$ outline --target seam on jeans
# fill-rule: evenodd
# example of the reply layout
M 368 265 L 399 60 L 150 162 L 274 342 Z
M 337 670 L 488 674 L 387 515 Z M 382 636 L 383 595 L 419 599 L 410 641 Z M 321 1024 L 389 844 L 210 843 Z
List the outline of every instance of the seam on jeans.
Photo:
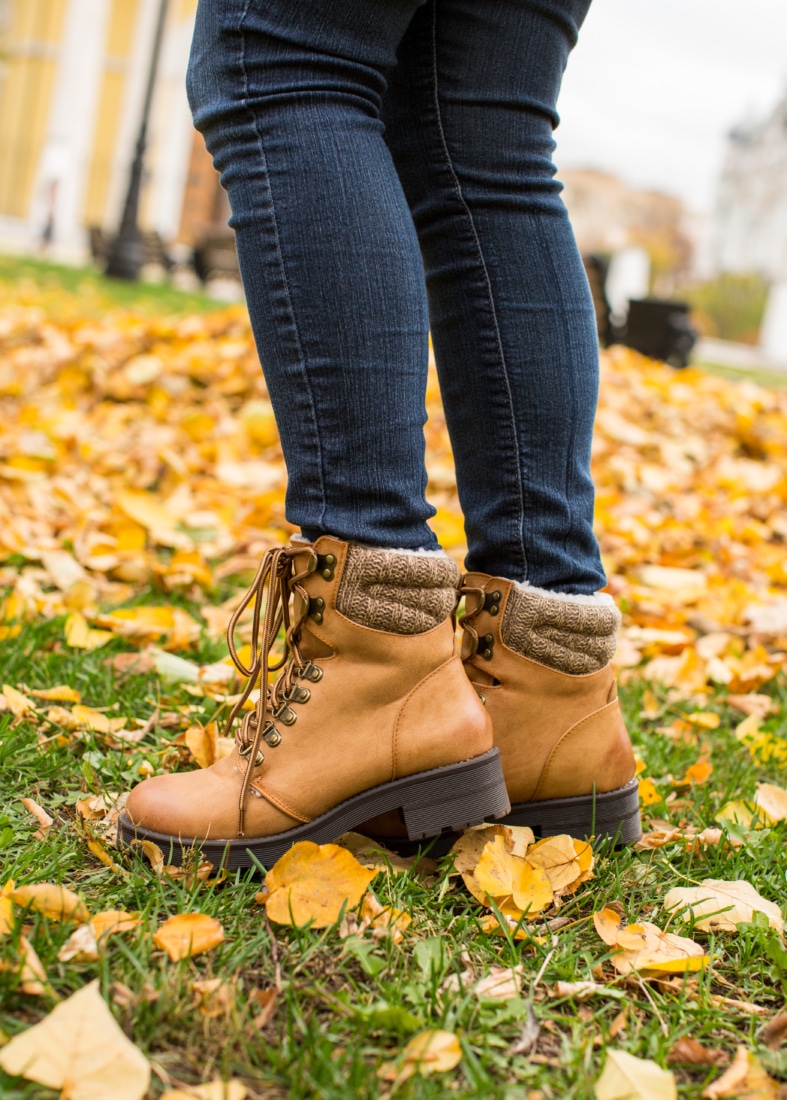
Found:
M 472 233 L 476 254 L 483 276 L 492 315 L 494 331 L 508 402 L 513 443 L 516 461 L 516 477 L 519 496 L 518 528 L 519 534 L 519 546 L 523 568 L 523 580 L 528 578 L 528 562 L 524 542 L 524 491 L 522 477 L 522 461 L 517 433 L 512 392 L 490 279 L 479 237 L 469 205 L 464 197 L 459 179 L 453 165 L 444 129 L 439 99 L 437 52 L 437 0 L 433 4 L 432 35 L 433 98 L 439 136 L 447 168 L 450 174 L 455 192 L 465 214 Z
M 323 451 L 321 442 L 315 400 L 306 366 L 306 358 L 294 308 L 288 279 L 284 262 L 272 188 L 263 141 L 256 116 L 249 103 L 249 83 L 246 62 L 246 40 L 245 23 L 253 0 L 246 0 L 237 26 L 241 38 L 240 63 L 243 82 L 243 106 L 250 116 L 253 128 L 256 134 L 262 169 L 268 190 L 270 210 L 280 274 L 285 289 L 287 305 L 296 339 L 303 379 L 312 417 L 317 454 L 317 463 L 321 503 L 318 524 L 323 524 L 327 508 L 323 459 Z

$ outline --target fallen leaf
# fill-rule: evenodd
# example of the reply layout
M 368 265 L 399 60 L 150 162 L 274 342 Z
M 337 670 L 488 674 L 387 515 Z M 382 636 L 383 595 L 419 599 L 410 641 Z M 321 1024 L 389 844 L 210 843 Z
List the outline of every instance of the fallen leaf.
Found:
M 58 952 L 57 959 L 62 962 L 74 960 L 81 962 L 96 962 L 99 956 L 97 940 L 92 925 L 88 922 L 78 927 L 61 947 Z
M 768 819 L 774 822 L 782 821 L 787 819 L 787 790 L 774 784 L 760 783 L 757 788 L 754 798 L 755 805 L 764 812 Z
M 490 974 L 476 982 L 472 990 L 479 1000 L 490 999 L 499 999 L 504 1000 L 518 997 L 520 993 L 523 967 L 521 965 L 511 968 L 506 968 L 494 966 L 490 968 Z
M 530 1002 L 527 1003 L 526 1019 L 519 1035 L 509 1050 L 509 1056 L 521 1055 L 526 1057 L 532 1054 L 538 1042 L 540 1035 L 541 1027 Z
M 181 1089 L 168 1090 L 161 1094 L 160 1100 L 244 1100 L 248 1095 L 248 1090 L 243 1083 L 234 1079 L 225 1082 L 218 1079 L 207 1084 Z
M 186 913 L 172 916 L 159 926 L 153 937 L 155 945 L 166 952 L 171 960 L 179 961 L 214 949 L 224 941 L 224 929 L 217 919 L 201 913 Z
M 787 1038 L 787 1013 L 783 1012 L 778 1014 L 763 1027 L 762 1037 L 764 1044 L 770 1049 L 775 1050 L 782 1046 Z
M 427 1030 L 416 1035 L 407 1043 L 399 1058 L 380 1067 L 377 1072 L 379 1078 L 400 1084 L 417 1073 L 423 1076 L 445 1072 L 456 1067 L 462 1059 L 462 1053 L 458 1038 L 454 1033 L 441 1030 Z
M 268 1025 L 275 1015 L 278 1001 L 278 991 L 273 988 L 262 990 L 255 990 L 250 994 L 249 1003 L 262 1009 L 254 1018 L 253 1025 L 258 1030 L 262 1030 Z
M 725 1097 L 736 1097 L 742 1100 L 779 1100 L 780 1094 L 779 1086 L 767 1073 L 755 1056 L 743 1046 L 739 1046 L 732 1063 L 722 1076 L 712 1083 L 703 1091 L 702 1096 L 706 1100 L 720 1100 Z
M 688 767 L 682 778 L 672 780 L 672 786 L 678 788 L 689 787 L 705 783 L 710 777 L 713 771 L 712 764 L 705 760 L 701 760 Z
M 216 1018 L 230 1015 L 235 1004 L 235 985 L 222 978 L 211 978 L 213 979 L 198 980 L 191 983 L 191 987 L 193 994 L 193 1004 L 204 1018 Z
M 360 914 L 362 925 L 371 929 L 374 938 L 389 938 L 396 945 L 402 941 L 404 933 L 411 923 L 412 919 L 411 915 L 395 908 L 382 906 L 373 893 L 367 892 L 361 905 Z
M 594 1085 L 595 1100 L 677 1100 L 677 1092 L 674 1075 L 651 1060 L 640 1059 L 624 1051 L 608 1049 L 603 1072 Z
M 693 972 L 704 968 L 709 963 L 709 957 L 701 946 L 690 939 L 660 930 L 654 923 L 646 922 L 623 926 L 621 916 L 609 907 L 593 915 L 594 925 L 601 939 L 609 946 L 616 949 L 612 955 L 613 966 L 623 975 L 637 970 L 643 977 L 655 977 L 663 974 Z
M 88 920 L 90 915 L 83 901 L 72 891 L 65 887 L 50 883 L 41 883 L 16 887 L 10 895 L 15 904 L 38 911 L 55 921 L 70 920 L 80 923 Z
M 693 918 L 695 927 L 704 931 L 736 931 L 739 923 L 752 923 L 755 911 L 762 913 L 768 918 L 769 926 L 781 933 L 784 927 L 780 909 L 777 905 L 761 897 L 750 883 L 744 880 L 728 882 L 722 880 L 706 879 L 697 887 L 677 887 L 670 890 L 664 898 L 664 908 L 669 911 L 680 910 L 680 916 L 685 922 Z
M 54 820 L 37 802 L 30 798 L 22 798 L 21 801 L 25 807 L 36 819 L 39 823 L 40 827 L 34 834 L 35 838 L 41 840 L 45 839 L 46 835 Z
M 343 908 L 352 909 L 360 901 L 377 871 L 363 867 L 346 849 L 334 844 L 318 845 L 308 841 L 297 843 L 275 863 L 266 876 L 265 883 L 268 893 L 265 902 L 268 915 L 275 923 L 301 925 L 311 921 L 315 928 L 328 927 L 337 921 Z
M 438 867 L 436 861 L 417 855 L 404 857 L 390 850 L 380 843 L 355 832 L 349 832 L 340 836 L 335 843 L 345 848 L 357 859 L 360 864 L 368 869 L 383 870 L 391 869 L 395 873 L 405 873 L 415 869 L 418 874 L 429 875 L 437 873 Z
M 676 1041 L 672 1046 L 667 1056 L 667 1064 L 699 1065 L 716 1065 L 726 1057 L 721 1050 L 707 1048 L 695 1039 L 691 1037 L 686 1037 Z
M 70 686 L 64 685 L 59 685 L 47 689 L 31 690 L 30 695 L 47 701 L 60 702 L 80 703 L 81 699 L 81 693 L 77 690 Z
M 143 1100 L 149 1087 L 150 1073 L 148 1061 L 137 1047 L 129 1041 L 115 1021 L 98 991 L 98 981 L 93 981 L 53 1009 L 44 1020 L 11 1039 L 0 1051 L 0 1065 L 6 1073 L 37 1082 L 51 1089 L 59 1089 L 70 1100 L 98 1100 L 105 1097 L 115 1100 Z
M 2 687 L 2 693 L 5 698 L 8 708 L 15 717 L 22 718 L 35 713 L 35 706 L 27 696 L 10 685 L 4 684 Z
M 605 988 L 595 981 L 589 980 L 583 981 L 560 981 L 556 982 L 553 992 L 556 997 L 569 997 L 578 1001 L 584 1001 L 602 991 Z

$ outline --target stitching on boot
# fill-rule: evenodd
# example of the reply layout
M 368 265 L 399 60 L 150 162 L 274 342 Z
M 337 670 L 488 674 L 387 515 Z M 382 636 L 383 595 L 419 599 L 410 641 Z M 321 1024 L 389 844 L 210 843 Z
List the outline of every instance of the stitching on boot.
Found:
M 559 750 L 569 737 L 580 731 L 583 726 L 608 711 L 615 708 L 620 709 L 618 698 L 593 711 L 567 729 L 560 737 L 553 747 L 544 765 L 533 793 L 528 801 L 537 801 L 538 792 L 546 782 Z
M 311 818 L 294 809 L 267 788 L 258 783 L 251 783 L 255 790 L 274 806 L 295 820 L 304 823 L 309 823 Z
M 424 633 L 443 622 L 456 607 L 459 570 L 455 562 L 444 556 L 401 554 L 349 545 L 345 565 L 337 594 L 336 607 L 339 612 L 360 625 L 396 634 L 411 635 Z
M 616 634 L 621 622 L 621 616 L 616 607 L 554 597 L 526 588 L 512 587 L 505 611 L 501 632 L 504 643 L 515 652 L 555 670 L 571 674 L 584 674 L 598 671 L 612 660 L 616 646 Z
M 401 704 L 395 720 L 392 736 L 392 760 L 393 768 L 392 779 L 398 778 L 398 748 L 400 724 L 407 706 L 420 689 L 424 687 L 430 680 L 442 672 L 454 662 L 460 661 L 459 657 L 453 656 L 435 669 L 411 689 Z

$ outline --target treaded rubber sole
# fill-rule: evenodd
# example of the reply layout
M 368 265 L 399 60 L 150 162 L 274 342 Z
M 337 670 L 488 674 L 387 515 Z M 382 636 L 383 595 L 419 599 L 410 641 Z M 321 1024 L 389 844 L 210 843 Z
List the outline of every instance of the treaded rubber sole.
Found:
M 503 818 L 511 809 L 503 777 L 498 749 L 494 748 L 479 757 L 394 780 L 355 795 L 310 822 L 270 837 L 234 839 L 210 839 L 178 837 L 135 826 L 125 812 L 119 816 L 117 844 L 129 846 L 136 840 L 151 840 L 161 848 L 166 862 L 179 865 L 192 849 L 198 850 L 200 858 L 209 860 L 216 868 L 222 866 L 229 870 L 261 865 L 267 869 L 297 842 L 307 840 L 317 843 L 328 843 L 373 816 L 401 808 L 410 842 L 448 831 L 452 834 L 485 820 Z
M 592 837 L 597 841 L 609 837 L 617 848 L 637 843 L 642 835 L 639 800 L 638 781 L 634 778 L 624 786 L 609 792 L 524 803 L 513 803 L 509 814 L 499 820 L 499 824 L 530 827 L 537 838 L 565 834 L 581 839 Z M 404 838 L 375 836 L 372 839 L 402 855 L 415 854 L 420 846 Z M 429 847 L 429 857 L 439 858 L 447 853 L 457 838 L 443 833 Z

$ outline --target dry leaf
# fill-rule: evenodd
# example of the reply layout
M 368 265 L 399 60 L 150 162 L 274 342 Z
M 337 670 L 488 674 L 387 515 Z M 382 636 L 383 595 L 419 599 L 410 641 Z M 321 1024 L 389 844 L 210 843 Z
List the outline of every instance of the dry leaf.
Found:
M 380 1067 L 377 1074 L 381 1079 L 400 1084 L 417 1073 L 423 1076 L 445 1072 L 456 1067 L 463 1058 L 458 1038 L 454 1033 L 441 1030 L 427 1030 L 418 1034 L 407 1043 L 399 1058 Z
M 512 968 L 490 967 L 490 974 L 476 982 L 472 990 L 479 1000 L 490 999 L 500 999 L 505 1000 L 518 997 L 520 993 L 523 967 L 520 965 Z
M 755 805 L 764 812 L 767 818 L 774 822 L 781 821 L 787 819 L 787 790 L 774 784 L 760 783 L 757 788 L 754 798 Z
M 483 904 L 489 906 L 490 898 L 505 915 L 517 921 L 526 913 L 533 916 L 553 903 L 553 891 L 548 875 L 542 868 L 533 866 L 529 861 L 513 855 L 508 849 L 506 837 L 497 833 L 485 845 L 473 872 L 463 873 L 462 878 L 470 892 Z
M 778 1014 L 763 1027 L 762 1038 L 764 1043 L 768 1048 L 773 1050 L 777 1049 L 783 1045 L 787 1036 L 787 1013 L 782 1013 Z
M 74 959 L 80 962 L 96 962 L 99 956 L 97 940 L 92 925 L 88 922 L 78 927 L 61 947 L 57 956 L 59 961 L 66 962 Z
M 201 913 L 186 913 L 172 916 L 159 926 L 153 937 L 155 945 L 166 952 L 172 961 L 179 961 L 214 949 L 224 941 L 223 927 L 217 919 Z
M 702 784 L 708 781 L 713 771 L 711 763 L 705 760 L 700 760 L 688 767 L 683 777 L 672 780 L 672 786 L 678 788 L 688 787 Z
M 67 685 L 58 685 L 47 689 L 31 690 L 30 695 L 47 701 L 58 702 L 68 702 L 77 704 L 81 702 L 81 693 L 72 687 Z
M 56 1007 L 44 1020 L 11 1039 L 0 1051 L 0 1065 L 7 1074 L 19 1075 L 53 1089 L 62 1090 L 69 1100 L 97 1100 L 105 1097 L 114 1100 L 143 1100 L 148 1090 L 150 1075 L 148 1060 L 123 1034 L 100 995 L 97 981 L 93 981 Z
M 40 828 L 33 834 L 36 838 L 41 840 L 45 839 L 48 830 L 55 820 L 36 802 L 30 798 L 22 798 L 21 801 L 25 807 L 36 819 L 40 823 Z
M 258 1030 L 262 1030 L 268 1025 L 275 1015 L 278 999 L 278 992 L 274 987 L 263 990 L 253 990 L 249 997 L 249 1004 L 260 1007 L 261 1011 L 254 1017 L 253 1026 Z
M 35 714 L 35 706 L 28 697 L 10 685 L 4 684 L 2 687 L 2 693 L 5 698 L 8 708 L 15 717 L 20 718 Z
M 53 883 L 40 883 L 38 884 L 16 887 L 10 895 L 15 904 L 38 911 L 55 921 L 72 920 L 80 923 L 88 920 L 90 915 L 83 901 L 68 888 Z
M 367 892 L 363 900 L 360 911 L 361 923 L 361 931 L 367 927 L 372 931 L 373 937 L 377 939 L 389 938 L 396 945 L 402 941 L 404 933 L 412 922 L 412 915 L 392 907 L 383 907 L 373 893 Z
M 243 1083 L 235 1079 L 225 1082 L 218 1079 L 210 1083 L 185 1089 L 166 1090 L 161 1096 L 159 1100 L 244 1100 L 248 1095 L 248 1090 Z
M 390 850 L 382 844 L 358 833 L 348 832 L 340 836 L 335 843 L 347 849 L 358 861 L 366 869 L 385 870 L 391 869 L 395 873 L 405 873 L 415 869 L 417 874 L 430 875 L 436 873 L 438 866 L 435 861 L 418 855 L 403 857 Z
M 690 1037 L 685 1037 L 675 1042 L 667 1055 L 667 1064 L 699 1065 L 715 1065 L 726 1058 L 722 1051 L 714 1049 L 708 1049 L 695 1039 Z
M 531 865 L 540 867 L 546 872 L 553 891 L 557 892 L 570 885 L 578 879 L 582 873 L 575 849 L 573 838 L 565 834 L 539 840 L 528 849 L 527 860 Z
M 778 906 L 760 896 L 751 884 L 743 880 L 728 882 L 722 880 L 706 879 L 697 887 L 679 887 L 671 889 L 664 898 L 664 908 L 669 911 L 681 909 L 680 915 L 685 922 L 694 918 L 695 927 L 704 931 L 736 931 L 739 923 L 752 923 L 754 912 L 764 913 L 771 927 L 781 933 L 783 929 L 783 920 Z
M 575 1000 L 579 1001 L 583 1001 L 602 991 L 604 987 L 592 980 L 584 981 L 560 981 L 556 982 L 553 992 L 556 997 L 570 997 Z
M 193 1005 L 205 1018 L 216 1018 L 230 1015 L 235 1003 L 235 985 L 221 978 L 198 980 L 191 983 L 191 988 L 194 996 Z
M 736 1097 L 740 1100 L 779 1100 L 780 1092 L 778 1084 L 771 1079 L 755 1056 L 743 1046 L 739 1046 L 732 1063 L 722 1076 L 712 1083 L 702 1093 L 704 1100 L 720 1100 L 725 1097 Z
M 612 962 L 617 971 L 624 974 L 636 971 L 646 978 L 655 977 L 665 974 L 692 972 L 702 969 L 709 963 L 709 957 L 701 946 L 690 939 L 660 930 L 656 925 L 646 922 L 623 926 L 621 916 L 609 907 L 593 915 L 594 925 L 601 939 L 613 949 Z
M 275 923 L 300 925 L 312 921 L 315 928 L 328 927 L 338 920 L 343 907 L 352 908 L 361 900 L 369 884 L 376 874 L 376 870 L 364 868 L 346 849 L 334 844 L 317 845 L 311 842 L 299 842 L 276 862 L 266 876 L 265 883 L 268 892 L 265 902 L 268 915 Z
M 677 1091 L 674 1076 L 671 1072 L 663 1069 L 656 1063 L 650 1060 L 639 1059 L 624 1051 L 608 1049 L 603 1072 L 595 1084 L 594 1091 L 596 1100 L 677 1100 Z

